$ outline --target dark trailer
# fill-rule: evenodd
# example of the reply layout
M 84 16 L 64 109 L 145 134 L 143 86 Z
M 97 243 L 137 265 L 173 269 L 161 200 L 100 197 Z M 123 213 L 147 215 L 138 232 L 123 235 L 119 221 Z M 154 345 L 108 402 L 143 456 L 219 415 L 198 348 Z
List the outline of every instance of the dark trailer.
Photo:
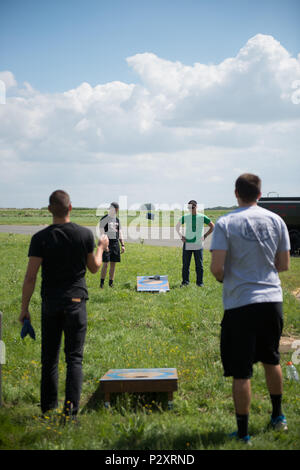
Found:
M 258 205 L 275 213 L 279 215 L 283 219 L 286 224 L 288 228 L 291 244 L 291 255 L 300 255 L 300 197 L 263 197 L 258 200 Z

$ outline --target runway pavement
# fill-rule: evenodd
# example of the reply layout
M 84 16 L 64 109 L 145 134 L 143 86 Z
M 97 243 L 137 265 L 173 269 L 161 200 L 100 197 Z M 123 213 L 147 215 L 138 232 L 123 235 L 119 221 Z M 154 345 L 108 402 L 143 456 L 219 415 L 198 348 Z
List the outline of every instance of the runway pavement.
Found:
M 181 247 L 182 243 L 174 227 L 140 227 L 138 230 L 138 227 L 123 227 L 122 230 L 125 242 L 134 243 L 142 243 L 146 245 L 161 246 Z M 45 228 L 47 226 L 17 225 L 0 225 L 0 232 L 8 233 L 32 235 L 37 232 Z M 204 241 L 204 249 L 210 249 L 211 235 Z M 93 232 L 94 236 L 96 236 L 96 226 L 88 226 L 87 228 Z M 209 230 L 205 227 L 205 231 Z

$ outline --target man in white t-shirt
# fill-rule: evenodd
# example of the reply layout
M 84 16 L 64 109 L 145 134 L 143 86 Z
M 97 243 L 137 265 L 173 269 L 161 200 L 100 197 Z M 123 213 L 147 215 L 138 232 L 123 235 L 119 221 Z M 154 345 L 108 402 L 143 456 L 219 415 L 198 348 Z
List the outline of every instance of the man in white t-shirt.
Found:
M 235 193 L 240 208 L 219 218 L 214 229 L 211 247 L 211 271 L 217 280 L 223 283 L 223 296 L 224 314 L 221 330 L 221 355 L 225 376 L 233 376 L 233 398 L 235 407 L 238 429 L 233 435 L 248 442 L 250 438 L 248 434 L 248 420 L 251 398 L 251 389 L 252 365 L 258 361 L 262 362 L 265 370 L 266 380 L 272 403 L 271 425 L 275 429 L 287 430 L 287 421 L 281 410 L 282 392 L 282 373 L 280 364 L 279 343 L 283 325 L 282 300 L 282 290 L 278 273 L 289 269 L 289 258 L 290 242 L 287 228 L 283 220 L 276 214 L 257 206 L 257 201 L 261 196 L 261 180 L 257 175 L 243 174 L 236 180 Z

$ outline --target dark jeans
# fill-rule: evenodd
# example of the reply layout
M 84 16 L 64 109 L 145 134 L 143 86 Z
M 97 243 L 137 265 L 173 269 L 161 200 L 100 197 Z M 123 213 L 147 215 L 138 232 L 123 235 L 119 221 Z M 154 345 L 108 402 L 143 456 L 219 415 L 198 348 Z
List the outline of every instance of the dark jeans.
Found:
M 68 299 L 60 302 L 53 300 L 42 301 L 42 359 L 41 398 L 41 406 L 43 414 L 49 410 L 56 408 L 58 404 L 58 370 L 59 356 L 62 334 L 64 333 L 65 344 L 64 346 L 65 358 L 67 365 L 65 399 L 64 412 L 67 413 L 69 409 L 73 414 L 77 414 L 79 405 L 82 383 L 82 365 L 84 344 L 87 324 L 86 305 L 85 298 L 78 302 Z
M 186 249 L 186 245 L 185 242 L 183 246 L 182 263 L 183 261 L 182 268 L 182 284 L 189 284 L 190 265 L 192 256 L 193 253 L 194 255 L 196 271 L 196 281 L 197 285 L 203 284 L 203 249 L 199 249 L 195 250 Z

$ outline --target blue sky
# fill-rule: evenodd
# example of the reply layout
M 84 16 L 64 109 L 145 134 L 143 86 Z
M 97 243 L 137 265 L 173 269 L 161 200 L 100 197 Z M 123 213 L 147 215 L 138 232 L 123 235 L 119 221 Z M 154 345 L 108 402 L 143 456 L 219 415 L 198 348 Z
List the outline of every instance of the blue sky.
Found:
M 136 78 L 126 64 L 125 58 L 140 52 L 152 52 L 165 59 L 191 65 L 195 62 L 207 63 L 217 63 L 236 54 L 242 45 L 251 37 L 258 33 L 262 33 L 274 36 L 293 56 L 299 52 L 300 36 L 300 0 L 85 0 L 1 0 L 0 13 L 0 62 L 2 70 L 11 70 L 20 81 L 27 81 L 42 92 L 61 92 L 74 87 L 86 80 L 92 85 L 118 80 L 129 83 Z
M 135 203 L 143 188 L 144 199 L 160 203 L 184 202 L 192 197 L 201 200 L 206 206 L 235 203 L 231 188 L 240 171 L 257 172 L 262 176 L 266 192 L 275 190 L 281 194 L 294 195 L 299 185 L 299 111 L 298 100 L 292 98 L 298 89 L 300 41 L 300 2 L 296 0 L 142 0 L 51 0 L 0 0 L 0 80 L 6 84 L 6 105 L 0 105 L 0 118 L 3 124 L 0 139 L 0 163 L 2 167 L 0 206 L 44 206 L 46 194 L 61 185 L 72 193 L 75 204 L 95 206 L 103 200 L 115 200 L 121 193 Z M 274 167 L 270 176 L 270 163 Z

